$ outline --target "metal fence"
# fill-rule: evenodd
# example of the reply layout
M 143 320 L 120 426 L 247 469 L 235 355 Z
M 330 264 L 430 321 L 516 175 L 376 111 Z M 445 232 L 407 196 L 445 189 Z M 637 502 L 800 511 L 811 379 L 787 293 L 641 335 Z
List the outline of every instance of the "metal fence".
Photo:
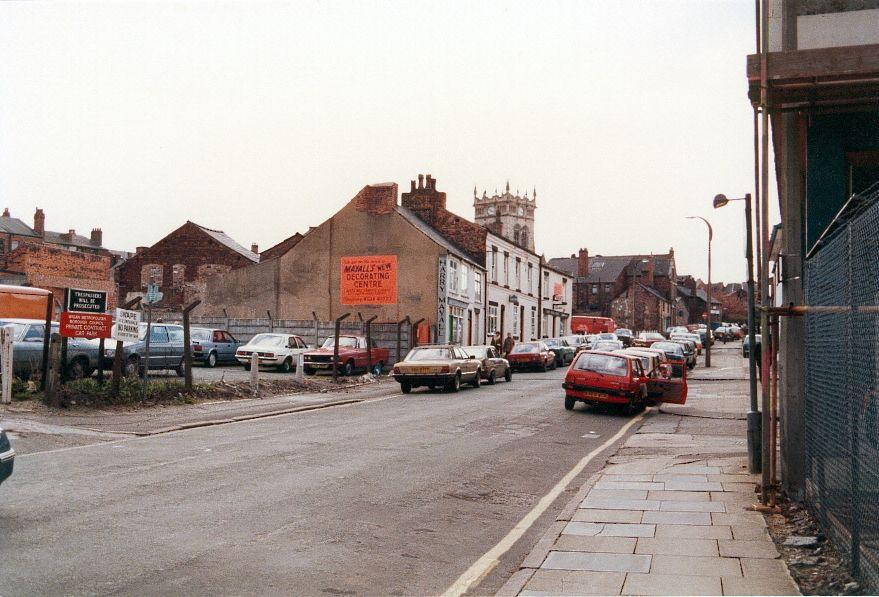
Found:
M 309 345 L 319 346 L 327 339 L 334 335 L 335 321 L 270 319 L 264 318 L 241 319 L 218 317 L 192 317 L 191 322 L 192 327 L 209 327 L 227 330 L 240 341 L 245 342 L 259 333 L 288 333 L 298 335 Z M 411 347 L 410 340 L 411 326 L 407 324 L 385 323 L 371 323 L 370 336 L 379 348 L 388 348 L 390 364 L 401 360 Z M 357 320 L 345 320 L 340 323 L 340 334 L 348 334 L 365 335 L 365 324 Z
M 879 317 L 876 313 L 859 311 L 858 307 L 875 306 L 879 297 L 879 190 L 872 190 L 869 195 L 856 197 L 807 260 L 805 270 L 806 304 L 810 306 L 843 306 L 852 308 L 845 312 L 809 313 L 806 317 L 806 378 L 805 382 L 806 466 L 806 501 L 828 535 L 850 563 L 853 573 L 873 590 L 879 589 L 879 395 L 876 384 L 879 361 Z

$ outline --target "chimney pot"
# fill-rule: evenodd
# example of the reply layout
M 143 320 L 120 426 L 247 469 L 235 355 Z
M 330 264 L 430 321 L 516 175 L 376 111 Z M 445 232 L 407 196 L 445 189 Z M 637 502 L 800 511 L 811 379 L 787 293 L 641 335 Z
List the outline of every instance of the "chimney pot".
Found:
M 90 240 L 90 244 L 98 247 L 102 246 L 102 232 L 101 228 L 95 228 L 91 230 Z
M 577 268 L 577 272 L 578 276 L 587 276 L 589 271 L 589 257 L 588 250 L 582 247 L 579 251 L 577 258 L 578 260 Z
M 34 215 L 34 230 L 39 236 L 44 236 L 45 230 L 45 215 L 43 209 L 37 208 Z
M 419 174 L 418 177 L 418 189 L 423 189 L 424 176 L 423 174 Z
M 410 192 L 414 192 L 416 189 L 416 182 L 415 180 L 411 180 Z

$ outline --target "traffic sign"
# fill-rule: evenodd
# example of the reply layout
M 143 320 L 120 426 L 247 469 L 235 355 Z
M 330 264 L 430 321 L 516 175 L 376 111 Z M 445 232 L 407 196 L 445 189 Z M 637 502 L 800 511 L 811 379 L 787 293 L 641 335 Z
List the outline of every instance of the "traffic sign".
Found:
M 161 301 L 163 297 L 163 293 L 158 290 L 158 285 L 151 283 L 147 286 L 147 291 L 144 302 L 147 304 L 153 304 L 157 303 Z

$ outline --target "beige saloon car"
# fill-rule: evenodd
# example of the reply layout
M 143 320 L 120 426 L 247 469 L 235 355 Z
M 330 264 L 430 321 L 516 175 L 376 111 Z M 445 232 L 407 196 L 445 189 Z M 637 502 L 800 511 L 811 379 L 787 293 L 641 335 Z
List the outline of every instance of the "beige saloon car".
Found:
M 402 392 L 408 394 L 414 388 L 425 386 L 431 389 L 440 387 L 450 392 L 457 392 L 463 383 L 468 383 L 475 387 L 479 387 L 481 383 L 481 361 L 467 354 L 462 348 L 452 345 L 427 345 L 414 348 L 408 353 L 404 360 L 395 364 L 392 370 L 394 379 L 400 383 Z

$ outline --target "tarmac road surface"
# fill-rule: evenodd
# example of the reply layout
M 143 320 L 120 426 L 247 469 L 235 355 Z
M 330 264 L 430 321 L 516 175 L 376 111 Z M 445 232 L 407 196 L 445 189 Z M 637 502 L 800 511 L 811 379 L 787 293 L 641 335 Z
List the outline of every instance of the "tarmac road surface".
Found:
M 604 443 L 629 420 L 622 415 L 578 407 L 572 412 L 563 410 L 562 370 L 543 374 L 516 374 L 513 381 L 452 394 L 418 390 L 404 397 L 392 383 L 386 395 L 359 404 L 24 455 L 17 457 L 14 475 L 0 487 L 0 595 L 63 594 L 440 594 L 497 542 L 587 453 Z M 603 455 L 592 462 L 511 550 L 476 590 L 490 594 L 502 585 L 583 480 L 603 464 Z

